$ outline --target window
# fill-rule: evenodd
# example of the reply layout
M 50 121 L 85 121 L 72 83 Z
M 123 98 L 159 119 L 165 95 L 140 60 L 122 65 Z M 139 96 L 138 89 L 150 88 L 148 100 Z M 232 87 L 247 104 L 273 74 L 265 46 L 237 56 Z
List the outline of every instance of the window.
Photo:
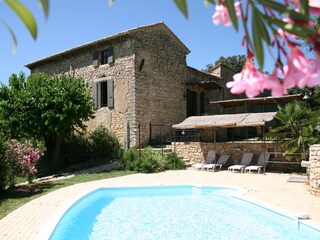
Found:
M 108 106 L 108 83 L 106 80 L 105 82 L 101 82 L 100 84 L 101 88 L 101 107 Z
M 114 57 L 113 48 L 112 46 L 107 48 L 106 48 L 102 50 L 97 50 L 93 52 L 93 63 L 94 67 L 98 67 L 100 63 L 100 65 L 109 64 L 114 62 Z
M 113 80 L 109 78 L 104 78 L 96 80 L 92 83 L 92 94 L 94 102 L 95 109 L 98 109 L 102 107 L 106 107 L 113 108 L 114 106 L 114 87 Z
M 197 93 L 188 89 L 187 90 L 187 117 L 192 116 L 197 116 L 198 109 L 197 104 Z
M 199 116 L 204 114 L 205 112 L 205 94 L 204 92 L 198 93 L 187 89 L 187 117 L 192 116 Z
M 106 64 L 108 63 L 109 51 L 108 49 L 101 51 L 100 54 L 101 55 L 100 58 L 100 63 L 101 65 Z

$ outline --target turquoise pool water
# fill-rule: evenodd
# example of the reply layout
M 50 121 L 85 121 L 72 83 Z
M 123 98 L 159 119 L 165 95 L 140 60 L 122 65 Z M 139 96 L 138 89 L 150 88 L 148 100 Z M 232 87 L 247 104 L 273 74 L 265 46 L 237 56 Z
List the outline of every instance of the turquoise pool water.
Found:
M 123 188 L 105 188 L 92 192 L 78 201 L 64 214 L 51 235 L 50 240 L 63 239 L 114 239 L 118 240 L 125 239 L 213 239 L 221 240 L 229 239 L 253 239 L 257 240 L 276 239 L 287 240 L 320 239 L 320 231 L 301 223 L 293 219 L 268 209 L 233 196 L 238 190 L 230 188 L 199 187 L 188 186 L 169 187 Z

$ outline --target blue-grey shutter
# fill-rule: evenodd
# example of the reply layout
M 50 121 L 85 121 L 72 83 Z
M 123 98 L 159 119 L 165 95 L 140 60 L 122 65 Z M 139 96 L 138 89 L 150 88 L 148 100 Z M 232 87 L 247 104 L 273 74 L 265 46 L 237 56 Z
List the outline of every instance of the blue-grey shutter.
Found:
M 98 83 L 93 81 L 92 84 L 92 98 L 93 96 L 94 109 L 98 109 Z
M 108 94 L 107 92 L 108 96 L 108 101 L 107 103 L 109 108 L 113 108 L 114 106 L 114 84 L 113 80 L 107 80 L 107 86 Z
M 99 59 L 99 51 L 95 50 L 94 52 L 93 50 L 93 57 L 92 55 L 93 65 L 94 67 L 98 67 Z
M 108 63 L 113 63 L 114 61 L 114 54 L 113 47 L 112 46 L 108 48 Z
M 99 56 L 99 51 L 95 50 L 94 52 L 93 50 L 93 55 L 92 60 L 98 60 Z

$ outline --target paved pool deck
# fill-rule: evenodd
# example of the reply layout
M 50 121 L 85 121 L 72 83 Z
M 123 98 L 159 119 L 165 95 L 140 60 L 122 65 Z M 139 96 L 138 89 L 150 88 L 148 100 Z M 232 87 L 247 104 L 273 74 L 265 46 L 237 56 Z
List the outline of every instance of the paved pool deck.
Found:
M 287 182 L 290 177 L 299 176 L 294 174 L 268 173 L 265 175 L 232 173 L 225 171 L 215 172 L 188 170 L 181 170 L 152 174 L 137 174 L 78 184 L 60 189 L 40 197 L 22 206 L 0 220 L 0 240 L 10 239 L 15 240 L 22 239 L 26 240 L 33 239 L 45 239 L 65 210 L 78 199 L 93 190 L 102 187 L 150 186 L 169 185 L 189 185 L 218 186 L 239 187 L 247 191 L 243 196 L 258 203 L 274 209 L 290 216 L 294 216 L 298 213 L 309 213 L 310 219 L 304 222 L 320 229 L 320 198 L 309 193 L 307 184 Z

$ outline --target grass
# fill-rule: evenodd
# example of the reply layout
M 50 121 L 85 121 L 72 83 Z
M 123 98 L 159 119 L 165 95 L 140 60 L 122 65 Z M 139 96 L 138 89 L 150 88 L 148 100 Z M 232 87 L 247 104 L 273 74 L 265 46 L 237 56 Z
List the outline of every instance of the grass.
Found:
M 111 171 L 109 172 L 98 173 L 92 174 L 85 174 L 76 176 L 71 178 L 54 181 L 45 182 L 41 183 L 36 183 L 19 186 L 11 190 L 6 191 L 0 195 L 0 219 L 1 219 L 14 210 L 26 203 L 36 198 L 58 189 L 79 183 L 92 181 L 110 178 L 116 177 L 123 176 L 135 173 L 131 171 Z

